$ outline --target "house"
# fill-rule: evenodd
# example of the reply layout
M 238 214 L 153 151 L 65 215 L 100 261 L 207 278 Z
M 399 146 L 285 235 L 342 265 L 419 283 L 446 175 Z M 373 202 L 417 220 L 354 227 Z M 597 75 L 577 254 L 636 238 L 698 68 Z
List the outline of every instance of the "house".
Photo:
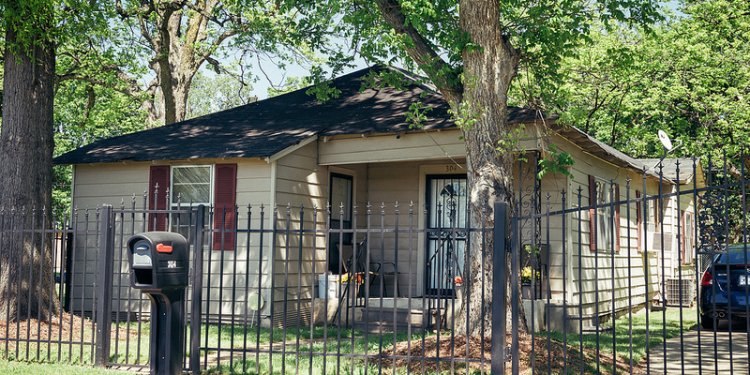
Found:
M 149 130 L 98 141 L 55 158 L 55 163 L 73 165 L 73 204 L 81 210 L 109 203 L 116 207 L 145 191 L 143 205 L 154 211 L 200 204 L 213 206 L 210 216 L 214 233 L 203 267 L 215 277 L 203 283 L 212 288 L 205 306 L 214 316 L 242 314 L 238 301 L 246 301 L 249 291 L 257 291 L 267 303 L 260 307 L 261 319 L 288 322 L 291 315 L 307 322 L 318 274 L 337 269 L 326 257 L 336 258 L 337 251 L 357 244 L 351 229 L 364 229 L 371 225 L 388 229 L 412 221 L 415 228 L 437 229 L 450 225 L 434 220 L 447 205 L 440 193 L 448 190 L 457 210 L 452 227 L 466 226 L 466 152 L 460 131 L 450 119 L 448 107 L 439 94 L 398 69 L 406 84 L 401 89 L 364 87 L 364 79 L 385 68 L 370 67 L 330 81 L 341 95 L 321 104 L 304 89 L 224 111 Z M 526 133 L 519 141 L 522 156 L 516 176 L 520 191 L 531 185 L 537 195 L 550 193 L 550 208 L 561 208 L 561 190 L 575 192 L 581 186 L 583 205 L 618 201 L 613 195 L 603 193 L 612 187 L 618 198 L 657 195 L 660 188 L 671 190 L 692 180 L 671 178 L 647 170 L 643 179 L 644 163 L 607 146 L 573 127 L 557 126 L 554 118 L 544 118 L 536 111 L 509 107 L 509 122 L 523 125 Z M 620 208 L 614 217 L 603 211 L 600 238 L 608 238 L 616 218 L 619 235 L 615 260 L 618 276 L 628 263 L 638 283 L 631 288 L 643 304 L 656 290 L 646 290 L 645 275 L 657 276 L 644 265 L 641 244 L 653 245 L 653 241 L 624 240 L 629 232 L 633 240 L 658 232 L 674 239 L 674 226 L 680 216 L 674 203 L 663 204 L 664 216 L 655 211 L 641 214 L 637 204 L 629 205 L 630 215 Z M 436 239 L 421 233 L 404 239 L 385 229 L 376 239 L 380 249 L 370 255 L 376 263 L 394 263 L 398 298 L 431 295 L 445 288 L 429 264 L 435 257 Z M 565 236 L 568 260 L 565 299 L 584 302 L 587 306 L 581 319 L 591 319 L 596 312 L 593 293 L 594 254 L 610 254 L 610 241 L 590 241 L 593 219 L 587 215 L 567 216 L 568 228 L 577 228 L 576 220 L 582 221 L 581 257 L 576 235 Z M 562 237 L 543 239 L 548 245 L 551 261 L 546 271 L 553 303 L 563 300 Z M 535 180 L 538 157 L 543 157 L 551 144 L 571 155 L 575 162 L 568 175 L 550 174 Z M 92 282 L 95 269 L 95 250 L 84 235 L 76 236 L 75 266 L 86 273 L 74 280 L 74 293 Z M 121 224 L 123 233 L 137 229 L 179 229 L 175 223 L 182 215 L 134 214 L 129 225 Z M 412 128 L 407 118 L 411 105 L 418 101 L 431 108 L 420 128 Z M 605 315 L 612 297 L 623 306 L 628 285 L 618 283 L 615 294 L 600 294 L 600 313 Z M 130 296 L 126 264 L 120 264 L 114 285 L 118 296 Z M 84 310 L 94 299 L 83 290 L 72 298 Z M 531 224 L 523 229 L 526 244 L 542 240 Z M 287 228 L 273 233 L 253 234 L 240 228 Z M 298 239 L 288 233 L 302 227 L 316 232 Z M 695 205 L 686 199 L 680 207 L 694 219 Z M 326 235 L 326 227 L 350 229 L 346 235 Z M 377 224 L 370 223 L 368 201 L 376 204 Z M 579 289 L 578 257 L 585 282 Z M 653 214 L 662 219 L 666 227 L 654 226 Z M 296 309 L 288 309 L 284 301 L 297 301 Z M 132 310 L 130 297 L 119 305 Z M 670 252 L 678 251 L 675 240 L 670 241 Z M 578 204 L 569 193 L 567 206 Z M 606 269 L 607 256 L 602 256 L 600 267 Z M 253 215 L 244 214 L 247 206 L 252 204 Z M 465 239 L 458 238 L 457 247 L 465 246 Z M 406 208 L 411 201 L 417 215 Z M 330 201 L 333 207 L 329 215 L 326 210 Z M 296 280 L 289 281 L 290 268 Z M 553 219 L 549 227 L 560 227 Z

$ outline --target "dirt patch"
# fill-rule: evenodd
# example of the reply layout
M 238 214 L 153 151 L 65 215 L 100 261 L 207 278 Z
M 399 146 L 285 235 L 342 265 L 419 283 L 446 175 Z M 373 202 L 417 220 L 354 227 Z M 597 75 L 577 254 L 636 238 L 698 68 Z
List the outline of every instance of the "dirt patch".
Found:
M 50 341 L 53 343 L 61 342 L 77 342 L 94 343 L 95 326 L 94 322 L 89 318 L 64 312 L 61 316 L 57 315 L 49 321 L 41 321 L 34 319 L 25 320 L 17 322 L 0 320 L 0 343 L 6 339 L 10 340 L 8 344 L 9 348 L 15 348 L 16 342 L 39 341 L 43 343 Z M 113 339 L 117 333 L 121 339 L 131 334 L 131 337 L 137 337 L 138 333 L 137 329 L 122 327 L 117 327 L 113 326 L 111 333 Z
M 406 341 L 398 343 L 394 348 L 384 351 L 380 361 L 384 368 L 407 368 L 418 373 L 423 368 L 429 371 L 450 371 L 454 368 L 461 373 L 466 372 L 467 364 L 471 373 L 482 370 L 489 371 L 491 360 L 491 339 L 487 338 L 483 341 L 477 337 L 456 336 L 451 342 L 450 336 L 440 339 L 439 347 L 435 336 L 426 338 L 423 345 L 422 340 L 413 340 L 410 345 Z M 545 337 L 535 337 L 533 361 L 534 372 L 546 373 L 550 366 L 552 373 L 562 373 L 566 370 L 571 373 L 580 373 L 582 368 L 584 373 L 596 373 L 596 351 L 584 348 L 583 359 L 578 346 L 568 345 L 566 357 L 565 345 L 552 339 L 549 348 Z M 530 373 L 532 365 L 531 336 L 523 335 L 519 338 L 519 373 Z M 599 355 L 600 374 L 612 374 L 612 355 Z M 623 360 L 618 360 L 617 373 L 629 372 L 629 364 Z M 507 362 L 506 369 L 511 371 L 511 364 Z M 508 335 L 506 339 L 509 344 L 513 338 Z M 410 359 L 402 358 L 409 355 Z M 451 357 L 456 359 L 451 363 Z

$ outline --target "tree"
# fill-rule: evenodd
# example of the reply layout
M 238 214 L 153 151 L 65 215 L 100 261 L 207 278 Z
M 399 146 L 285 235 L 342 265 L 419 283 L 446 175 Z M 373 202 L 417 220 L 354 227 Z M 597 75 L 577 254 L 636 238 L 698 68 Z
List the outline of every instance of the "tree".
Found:
M 54 123 L 55 156 L 82 146 L 99 139 L 125 134 L 144 129 L 146 127 L 148 112 L 142 107 L 143 102 L 139 97 L 135 97 L 117 90 L 117 85 L 104 86 L 76 79 L 58 81 L 55 92 Z M 71 208 L 71 197 L 72 167 L 57 165 L 53 167 L 52 209 L 55 218 L 60 221 L 69 216 Z M 66 70 L 66 58 L 60 58 L 57 65 L 60 70 Z M 92 72 L 91 76 L 106 81 L 108 73 L 103 74 Z M 57 51 L 66 49 L 60 46 Z
M 521 65 L 532 70 L 548 84 L 555 84 L 558 80 L 557 62 L 562 57 L 575 52 L 574 47 L 587 37 L 592 24 L 599 21 L 606 25 L 619 22 L 647 25 L 660 17 L 655 0 L 634 2 L 622 0 L 521 2 L 490 0 L 437 1 L 417 0 L 377 0 L 372 3 L 354 0 L 330 0 L 322 4 L 306 6 L 339 11 L 344 14 L 341 32 L 353 39 L 358 51 L 367 58 L 382 61 L 400 60 L 408 67 L 415 67 L 422 71 L 450 105 L 457 124 L 461 127 L 466 144 L 468 185 L 470 190 L 471 224 L 478 227 L 483 220 L 491 227 L 494 202 L 504 202 L 512 206 L 513 198 L 512 169 L 513 153 L 501 146 L 509 143 L 515 133 L 514 127 L 507 122 L 508 93 Z M 462 299 L 456 323 L 458 327 L 467 327 L 467 334 L 477 334 L 483 329 L 488 332 L 491 328 L 492 268 L 491 253 L 483 257 L 480 251 L 473 249 L 466 264 L 467 284 L 473 286 Z M 470 243 L 483 243 L 476 233 Z
M 750 17 L 750 3 L 721 0 L 687 1 L 679 17 L 648 32 L 623 30 L 598 32 L 580 49 L 578 54 L 561 61 L 566 83 L 557 92 L 541 95 L 548 106 L 561 112 L 563 121 L 580 126 L 602 140 L 635 156 L 660 157 L 663 150 L 656 136 L 657 129 L 666 130 L 674 140 L 683 144 L 673 155 L 712 156 L 714 163 L 721 166 L 724 151 L 737 169 L 741 150 L 750 140 Z
M 219 1 L 215 0 L 161 0 L 155 1 L 115 0 L 115 8 L 125 28 L 121 35 L 127 46 L 134 48 L 140 59 L 147 61 L 149 69 L 156 75 L 143 90 L 154 103 L 150 106 L 152 121 L 162 117 L 166 124 L 185 120 L 191 83 L 202 66 L 207 62 L 218 75 L 226 71 L 218 57 L 241 51 L 250 51 L 255 56 L 277 56 L 276 63 L 282 65 L 287 61 L 302 58 L 307 47 L 318 45 L 324 38 L 316 22 L 302 21 L 295 9 L 282 2 L 264 2 L 240 0 Z M 134 92 L 138 90 L 138 79 L 126 78 L 133 83 Z M 131 54 L 133 50 L 126 50 L 122 53 Z M 236 50 L 232 46 L 242 46 Z M 137 40 L 131 38 L 135 33 Z
M 50 222 L 51 178 L 53 139 L 53 89 L 55 77 L 55 52 L 53 40 L 50 36 L 53 28 L 53 7 L 51 2 L 43 1 L 30 2 L 10 0 L 1 3 L 5 35 L 2 129 L 0 131 L 0 199 L 0 207 L 4 210 L 0 238 L 0 284 L 13 287 L 2 288 L 0 295 L 0 309 L 7 312 L 11 318 L 38 316 L 46 319 L 58 309 L 58 302 L 53 296 L 52 257 L 49 246 L 41 246 L 37 238 L 45 235 L 40 233 L 31 235 L 23 231 L 44 229 L 44 223 Z
M 198 72 L 194 78 L 192 84 L 191 89 L 200 95 L 190 95 L 188 99 L 187 108 L 187 118 L 192 118 L 232 108 L 252 102 L 257 101 L 257 97 L 252 96 L 250 93 L 252 89 L 250 85 L 243 82 L 228 74 L 216 75 L 210 75 Z

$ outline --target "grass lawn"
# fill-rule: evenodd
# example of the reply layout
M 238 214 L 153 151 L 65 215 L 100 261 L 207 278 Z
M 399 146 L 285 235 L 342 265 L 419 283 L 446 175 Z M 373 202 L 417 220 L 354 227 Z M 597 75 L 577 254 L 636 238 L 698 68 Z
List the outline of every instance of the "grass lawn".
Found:
M 65 375 L 69 374 L 74 375 L 107 375 L 128 374 L 124 372 L 90 367 L 59 364 L 45 364 L 5 361 L 7 360 L 0 360 L 0 373 L 5 375 L 12 374 L 27 374 L 50 375 Z
M 406 332 L 377 334 L 370 334 L 357 330 L 329 327 L 302 328 L 274 329 L 252 327 L 210 324 L 202 326 L 201 347 L 209 348 L 201 351 L 201 364 L 206 363 L 209 374 L 234 372 L 256 374 L 312 373 L 316 374 L 357 371 L 378 371 L 381 364 L 385 373 L 405 373 L 407 365 L 388 362 L 378 363 L 373 357 L 380 353 L 404 355 L 403 345 L 411 338 L 412 348 L 419 347 L 423 336 L 421 330 L 414 330 L 410 338 Z M 633 314 L 632 319 L 626 314 L 615 321 L 615 343 L 618 371 L 629 368 L 631 353 L 634 368 L 642 365 L 646 355 L 646 331 L 650 349 L 660 350 L 663 337 L 673 338 L 697 324 L 695 308 L 682 309 L 682 325 L 678 307 L 665 310 L 666 322 L 661 311 L 650 311 L 647 326 L 645 309 Z M 0 338 L 0 355 L 3 359 L 36 362 L 36 364 L 0 361 L 0 373 L 66 373 L 87 374 L 112 373 L 102 370 L 72 365 L 91 365 L 92 346 L 75 343 L 71 346 L 54 344 L 18 343 L 18 356 L 13 341 L 8 351 L 4 352 L 4 343 Z M 599 333 L 569 334 L 540 332 L 536 334 L 535 356 L 537 370 L 546 370 L 548 357 L 553 359 L 553 368 L 563 368 L 563 339 L 568 340 L 568 368 L 585 368 L 587 373 L 596 371 L 596 355 L 597 341 L 601 355 L 600 372 L 612 373 L 613 334 L 610 328 Z M 127 364 L 145 364 L 148 360 L 150 324 L 121 323 L 114 325 L 113 329 L 110 359 L 112 363 Z M 84 324 L 83 340 L 90 342 L 90 328 Z M 547 337 L 552 339 L 553 352 L 549 356 L 546 350 Z M 411 364 L 419 362 L 420 352 L 411 352 Z M 460 374 L 466 372 L 459 358 L 456 368 Z M 443 342 L 448 345 L 449 333 L 441 333 Z M 424 339 L 434 341 L 435 333 L 427 333 Z M 584 359 L 580 360 L 580 339 L 583 343 Z M 465 357 L 465 348 L 456 352 L 456 357 Z M 522 363 L 530 359 L 526 353 L 522 353 Z M 394 340 L 401 348 L 399 352 L 393 349 Z M 436 356 L 434 350 L 426 354 L 427 358 Z M 66 364 L 37 364 L 40 362 Z M 248 352 L 257 348 L 260 353 Z M 325 351 L 327 356 L 320 355 Z
M 696 307 L 682 309 L 682 324 L 680 324 L 680 308 L 668 308 L 664 311 L 650 311 L 648 315 L 648 326 L 646 320 L 646 311 L 642 310 L 633 314 L 632 321 L 627 314 L 617 319 L 615 323 L 615 348 L 618 365 L 630 367 L 631 351 L 633 367 L 643 365 L 646 357 L 646 336 L 648 331 L 648 350 L 660 350 L 665 337 L 667 339 L 679 337 L 680 333 L 691 329 L 697 324 Z M 565 335 L 568 345 L 578 353 L 582 341 L 585 352 L 595 351 L 597 347 L 597 333 L 571 334 L 564 335 L 558 332 L 550 332 L 550 337 L 558 343 L 562 343 Z M 598 340 L 600 353 L 611 357 L 613 352 L 613 337 L 610 323 L 610 329 L 599 333 Z M 547 332 L 538 332 L 536 339 L 546 342 Z M 611 364 L 605 367 L 602 363 L 601 371 L 609 373 L 612 371 Z M 592 367 L 596 370 L 596 362 Z
M 255 328 L 248 331 L 246 347 L 244 330 L 235 328 L 234 335 L 230 326 L 222 327 L 220 331 L 215 324 L 208 327 L 209 347 L 222 347 L 221 351 L 202 352 L 202 359 L 209 357 L 209 374 L 228 373 L 272 374 L 295 373 L 309 373 L 311 367 L 314 374 L 337 373 L 337 369 L 347 373 L 352 371 L 356 373 L 368 367 L 370 371 L 377 371 L 379 365 L 371 359 L 366 360 L 365 355 L 374 356 L 393 348 L 394 338 L 396 343 L 406 341 L 410 338 L 406 332 L 400 333 L 366 334 L 360 330 L 339 329 L 329 326 L 326 333 L 322 327 L 315 327 L 311 333 L 309 328 L 295 329 L 287 329 L 285 337 L 283 329 L 277 328 L 273 330 L 273 354 L 267 353 L 271 347 L 271 330 L 263 328 L 260 331 L 260 341 L 256 341 L 257 332 Z M 233 347 L 239 349 L 247 347 L 250 351 L 258 347 L 266 353 L 244 353 L 240 351 L 232 353 L 228 349 Z M 423 334 L 419 332 L 413 332 L 410 339 L 421 341 Z M 211 360 L 215 362 L 218 358 L 219 365 L 211 367 Z M 320 355 L 325 351 L 326 357 Z M 296 342 L 299 333 L 299 344 Z

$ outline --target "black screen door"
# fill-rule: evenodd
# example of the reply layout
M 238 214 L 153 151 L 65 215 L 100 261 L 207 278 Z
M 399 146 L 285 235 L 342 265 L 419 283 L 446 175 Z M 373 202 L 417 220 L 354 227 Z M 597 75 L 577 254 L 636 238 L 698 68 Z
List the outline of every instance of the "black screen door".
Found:
M 466 179 L 465 175 L 427 175 L 426 196 L 428 213 L 427 226 L 426 293 L 430 295 L 453 296 L 457 277 L 463 279 L 464 259 L 467 235 L 466 229 L 468 225 L 467 209 L 468 199 Z
M 337 275 L 343 269 L 340 264 L 339 245 L 352 245 L 352 234 L 345 231 L 352 229 L 352 214 L 353 180 L 352 176 L 332 172 L 330 180 L 330 190 L 329 201 L 331 206 L 330 225 L 331 230 L 330 237 L 328 242 L 329 246 L 329 271 Z

